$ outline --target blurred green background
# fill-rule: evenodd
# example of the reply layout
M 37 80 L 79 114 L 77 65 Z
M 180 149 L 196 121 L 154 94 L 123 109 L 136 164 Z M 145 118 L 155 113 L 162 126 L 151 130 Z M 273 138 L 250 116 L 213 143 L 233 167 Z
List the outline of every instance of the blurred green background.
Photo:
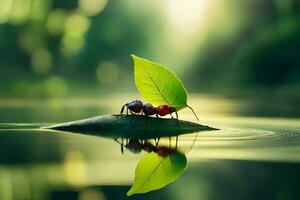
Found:
M 119 1 L 113 0 L 0 0 L 0 97 L 50 97 L 91 94 L 102 94 L 106 92 L 135 92 L 133 77 L 133 68 L 130 54 L 135 54 L 163 64 L 175 72 L 183 81 L 189 91 L 241 96 L 245 95 L 254 97 L 269 94 L 285 98 L 299 99 L 300 83 L 300 0 L 244 0 L 240 1 L 230 0 L 192 0 L 186 1 L 136 0 Z

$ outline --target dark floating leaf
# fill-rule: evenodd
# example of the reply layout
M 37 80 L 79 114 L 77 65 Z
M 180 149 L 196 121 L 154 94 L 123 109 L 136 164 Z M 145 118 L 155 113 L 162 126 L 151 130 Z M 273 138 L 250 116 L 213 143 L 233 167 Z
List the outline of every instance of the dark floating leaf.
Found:
M 84 134 L 115 138 L 120 137 L 129 138 L 146 139 L 150 139 L 160 137 L 177 136 L 183 134 L 202 131 L 206 131 L 219 130 L 219 129 L 214 128 L 187 121 L 172 119 L 166 119 L 149 117 L 141 115 L 102 115 L 104 116 L 99 116 L 82 120 L 70 122 L 65 123 L 44 128 L 56 130 L 72 132 Z

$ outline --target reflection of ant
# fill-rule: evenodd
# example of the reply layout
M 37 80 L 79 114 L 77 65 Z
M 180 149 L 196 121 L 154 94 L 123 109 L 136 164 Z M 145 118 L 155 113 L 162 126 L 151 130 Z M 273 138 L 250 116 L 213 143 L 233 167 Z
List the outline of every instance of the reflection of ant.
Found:
M 133 114 L 140 114 L 142 113 L 148 116 L 155 115 L 156 115 L 156 117 L 160 116 L 164 116 L 168 114 L 170 114 L 173 119 L 172 113 L 175 113 L 176 117 L 177 120 L 178 118 L 178 114 L 176 108 L 166 104 L 158 106 L 159 107 L 154 107 L 152 104 L 148 103 L 143 104 L 140 100 L 134 100 L 134 101 L 124 104 L 121 110 L 120 114 L 122 114 L 126 106 L 126 114 L 128 114 L 128 110 Z M 193 109 L 189 106 L 186 106 L 191 109 L 197 120 L 199 121 L 199 120 L 196 114 Z
M 142 150 L 151 153 L 149 152 L 154 152 L 158 154 L 159 156 L 166 157 L 172 154 L 177 151 L 177 139 L 175 148 L 171 148 L 170 143 L 169 147 L 163 146 L 158 146 L 159 139 L 154 141 L 157 143 L 154 145 L 147 141 L 148 140 L 131 139 L 127 139 L 125 145 L 122 137 L 121 142 L 117 139 L 114 140 L 121 145 L 121 149 L 122 155 L 124 152 L 124 147 L 130 151 L 134 153 L 140 153 Z

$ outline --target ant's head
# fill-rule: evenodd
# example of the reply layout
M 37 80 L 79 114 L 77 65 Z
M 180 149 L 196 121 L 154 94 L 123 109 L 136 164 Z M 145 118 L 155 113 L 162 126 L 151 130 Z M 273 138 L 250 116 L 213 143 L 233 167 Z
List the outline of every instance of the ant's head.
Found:
M 164 146 L 159 146 L 161 147 L 157 147 L 156 152 L 158 156 L 165 157 L 169 156 L 174 153 L 174 149 Z
M 176 112 L 176 108 L 174 107 L 170 107 L 169 111 L 170 109 L 170 113 Z

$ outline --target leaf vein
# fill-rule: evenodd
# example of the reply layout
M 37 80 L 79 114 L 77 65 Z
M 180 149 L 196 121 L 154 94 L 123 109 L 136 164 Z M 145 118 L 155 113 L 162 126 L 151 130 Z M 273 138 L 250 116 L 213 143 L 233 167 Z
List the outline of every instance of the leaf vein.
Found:
M 160 166 L 164 159 L 161 159 L 161 160 L 158 164 L 153 170 L 150 174 L 140 186 L 141 187 L 142 187 L 146 184 L 145 183 L 150 182 L 148 181 L 150 178 Z
M 149 77 L 159 92 L 165 101 L 170 105 L 170 104 L 166 98 L 161 91 L 157 84 L 154 80 L 150 75 L 148 72 L 149 71 L 146 71 Z

